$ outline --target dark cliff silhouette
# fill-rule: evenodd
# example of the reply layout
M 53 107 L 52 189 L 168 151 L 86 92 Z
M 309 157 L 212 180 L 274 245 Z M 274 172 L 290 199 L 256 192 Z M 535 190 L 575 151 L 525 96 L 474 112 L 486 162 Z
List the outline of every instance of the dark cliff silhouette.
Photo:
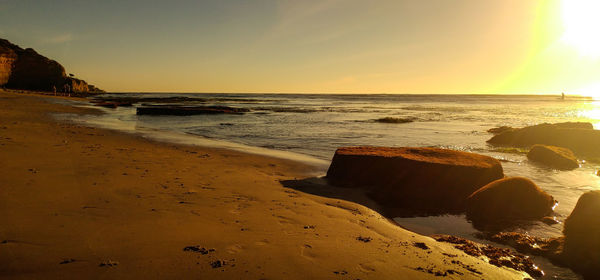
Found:
M 83 80 L 67 76 L 65 69 L 61 64 L 44 56 L 39 54 L 34 50 L 30 48 L 24 49 L 4 39 L 0 39 L 0 87 L 15 89 L 46 91 L 67 91 L 70 93 L 94 93 L 102 91 L 94 86 L 88 84 Z

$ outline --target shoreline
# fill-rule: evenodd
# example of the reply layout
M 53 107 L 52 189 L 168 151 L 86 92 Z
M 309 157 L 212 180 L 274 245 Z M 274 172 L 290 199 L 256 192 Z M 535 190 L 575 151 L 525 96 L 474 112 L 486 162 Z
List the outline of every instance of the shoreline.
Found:
M 346 200 L 315 195 L 282 185 L 282 181 L 300 180 L 310 176 L 311 167 L 297 162 L 223 149 L 163 143 L 135 135 L 55 120 L 47 116 L 52 112 L 78 114 L 90 110 L 50 103 L 32 94 L 14 94 L 0 91 L 0 166 L 0 216 L 4 217 L 0 222 L 0 274 L 9 279 L 37 278 L 56 279 L 100 278 L 146 278 L 267 279 L 358 279 L 439 279 L 435 273 L 446 273 L 448 279 L 523 279 L 527 274 L 491 265 L 481 259 L 470 256 L 448 244 L 403 229 L 369 208 Z
M 66 117 L 62 121 L 71 121 L 81 125 L 123 132 L 151 139 L 163 143 L 169 143 L 179 145 L 193 146 L 231 150 L 254 155 L 283 159 L 297 162 L 303 164 L 313 166 L 316 174 L 324 175 L 329 165 L 328 161 L 309 155 L 288 151 L 279 150 L 247 145 L 240 143 L 225 140 L 208 138 L 204 136 L 165 130 L 142 127 L 129 128 L 121 126 L 118 124 L 110 121 L 99 121 L 92 117 L 85 119 L 78 119 Z M 68 104 L 62 103 L 65 105 L 79 107 L 98 111 L 102 115 L 111 113 L 107 110 L 113 110 L 100 107 L 95 107 L 91 105 L 82 105 Z M 80 100 L 87 102 L 90 100 Z M 77 117 L 82 115 L 72 115 Z

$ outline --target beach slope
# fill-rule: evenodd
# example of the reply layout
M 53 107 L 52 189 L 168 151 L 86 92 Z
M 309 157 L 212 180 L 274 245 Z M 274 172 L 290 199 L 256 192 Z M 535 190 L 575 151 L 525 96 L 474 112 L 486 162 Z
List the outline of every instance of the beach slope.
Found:
M 526 275 L 513 270 L 495 267 L 480 259 L 469 256 L 447 244 L 404 230 L 369 208 L 347 201 L 312 195 L 282 186 L 280 181 L 307 177 L 314 168 L 290 161 L 226 150 L 160 143 L 139 136 L 54 120 L 52 113 L 99 113 L 92 110 L 56 104 L 41 96 L 0 92 L 0 277 L 6 279 L 338 279 L 441 279 L 523 279 Z

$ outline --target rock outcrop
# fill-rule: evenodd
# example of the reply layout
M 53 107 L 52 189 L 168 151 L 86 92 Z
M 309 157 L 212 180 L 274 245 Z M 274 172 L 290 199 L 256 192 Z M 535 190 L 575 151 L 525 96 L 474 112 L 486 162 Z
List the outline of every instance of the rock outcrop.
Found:
M 600 191 L 596 190 L 585 193 L 580 197 L 574 209 L 564 223 L 563 232 L 564 236 L 552 238 L 542 238 L 514 232 L 505 232 L 489 235 L 486 238 L 492 241 L 510 246 L 522 253 L 542 256 L 547 258 L 557 265 L 568 267 L 584 276 L 584 279 L 600 279 L 600 272 L 597 267 L 600 267 Z
M 525 233 L 511 232 L 500 232 L 487 237 L 486 238 L 497 243 L 507 245 L 514 248 L 519 252 L 527 254 L 531 254 L 545 257 L 556 263 L 563 265 L 562 257 L 562 253 L 564 241 L 564 237 L 544 238 L 536 237 Z
M 243 108 L 237 108 L 225 106 L 188 106 L 166 105 L 144 105 L 146 106 L 136 107 L 136 115 L 170 115 L 185 116 L 190 115 L 213 114 L 242 114 L 250 110 Z
M 566 122 L 568 123 L 547 124 L 547 123 L 511 130 L 507 130 L 492 137 L 487 142 L 493 145 L 497 145 L 523 147 L 528 147 L 535 144 L 542 144 L 568 148 L 577 154 L 589 157 L 596 157 L 600 156 L 600 145 L 596 145 L 600 142 L 600 130 L 594 130 L 591 123 L 579 122 Z
M 499 222 L 510 222 L 520 219 L 539 219 L 551 213 L 555 202 L 552 196 L 543 191 L 533 182 L 527 178 L 519 177 L 510 177 L 493 181 L 470 195 L 467 200 L 467 217 L 476 223 L 483 224 L 487 224 Z
M 380 118 L 375 120 L 375 122 L 384 123 L 391 123 L 395 124 L 406 123 L 414 122 L 415 120 L 415 118 L 406 118 L 388 117 L 383 117 L 385 118 Z
M 8 81 L 11 75 L 12 71 L 12 67 L 14 63 L 17 58 L 17 54 L 13 50 L 7 46 L 0 40 L 0 86 L 5 85 Z
M 484 245 L 459 237 L 448 235 L 435 235 L 431 237 L 440 242 L 444 242 L 453 244 L 455 248 L 459 249 L 472 256 L 479 257 L 485 256 L 490 264 L 500 267 L 505 266 L 520 271 L 526 271 L 530 276 L 541 277 L 545 274 L 540 270 L 538 266 L 534 264 L 532 260 L 527 256 L 520 254 L 509 249 L 496 247 L 491 245 Z
M 503 170 L 499 161 L 493 158 L 477 154 L 437 148 L 346 147 L 337 149 L 327 173 L 327 179 L 331 184 L 339 186 L 364 188 L 369 192 L 371 197 L 389 210 L 394 211 L 396 215 L 404 216 L 461 212 L 465 210 L 465 203 L 468 196 L 481 187 L 492 181 L 503 178 Z
M 577 159 L 571 150 L 565 148 L 553 146 L 535 144 L 537 145 L 532 146 L 530 150 L 527 155 L 529 160 L 543 164 L 553 168 L 564 170 L 569 170 L 574 169 L 579 167 Z
M 0 87 L 4 87 L 14 89 L 19 89 L 45 91 L 53 91 L 55 87 L 58 92 L 67 91 L 70 93 L 86 93 L 99 90 L 93 86 L 88 85 L 85 81 L 67 76 L 64 67 L 57 62 L 41 55 L 31 48 L 24 49 L 3 39 L 0 39 Z
M 491 133 L 495 135 L 503 133 L 508 131 L 512 131 L 516 129 L 508 126 L 499 126 L 501 127 L 492 128 L 487 130 L 487 132 Z
M 563 253 L 563 258 L 573 269 L 582 273 L 586 279 L 600 279 L 600 270 L 597 269 L 600 267 L 600 191 L 591 191 L 582 195 L 579 199 L 574 209 L 570 215 L 565 221 L 563 231 L 565 238 Z

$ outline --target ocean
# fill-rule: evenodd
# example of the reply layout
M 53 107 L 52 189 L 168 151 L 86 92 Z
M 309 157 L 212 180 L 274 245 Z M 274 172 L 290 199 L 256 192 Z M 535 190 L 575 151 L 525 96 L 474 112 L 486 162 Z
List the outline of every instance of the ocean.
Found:
M 144 134 L 161 140 L 238 149 L 256 153 L 263 153 L 300 160 L 319 166 L 322 176 L 337 147 L 363 145 L 384 146 L 439 147 L 488 155 L 501 160 L 506 176 L 523 176 L 529 178 L 558 200 L 559 204 L 555 210 L 557 220 L 562 221 L 569 215 L 581 194 L 587 191 L 600 189 L 600 177 L 594 175 L 600 167 L 600 162 L 582 160 L 580 168 L 570 171 L 560 171 L 528 162 L 525 150 L 500 148 L 485 143 L 492 135 L 486 130 L 501 126 L 519 127 L 536 124 L 573 121 L 590 122 L 600 130 L 600 101 L 584 97 L 567 96 L 564 100 L 557 96 L 525 95 L 418 95 L 366 94 L 234 94 L 116 93 L 99 96 L 103 98 L 146 98 L 145 104 L 216 105 L 250 109 L 246 114 L 233 114 L 182 116 L 137 116 L 135 107 L 101 108 L 107 114 L 81 117 L 61 116 L 92 125 Z M 452 234 L 487 243 L 492 243 L 477 238 L 477 232 L 462 215 L 433 217 L 397 218 L 396 222 L 406 228 L 422 234 Z M 562 224 L 547 225 L 538 221 L 514 230 L 542 237 L 561 236 Z M 543 259 L 535 258 L 550 279 L 579 279 L 570 270 L 556 267 Z M 376 120 L 388 117 L 397 119 L 399 123 L 383 123 Z

